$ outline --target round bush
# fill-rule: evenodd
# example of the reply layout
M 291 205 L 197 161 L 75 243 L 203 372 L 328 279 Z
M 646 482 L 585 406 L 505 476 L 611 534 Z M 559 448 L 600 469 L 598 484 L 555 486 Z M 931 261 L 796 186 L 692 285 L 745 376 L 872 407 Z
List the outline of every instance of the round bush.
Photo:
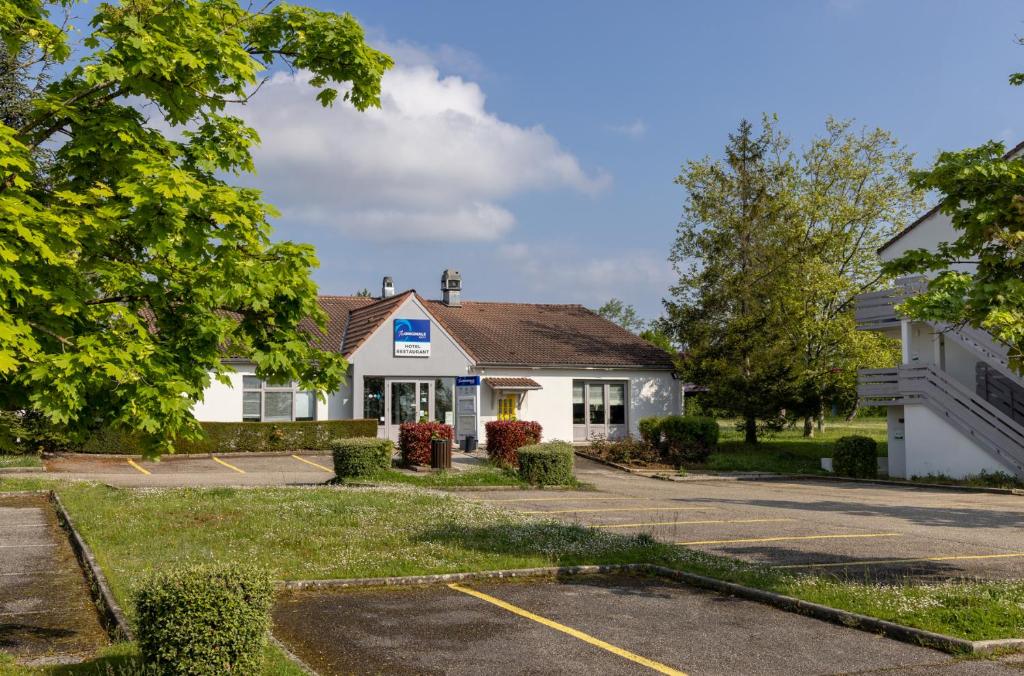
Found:
M 136 593 L 134 598 L 137 615 L 137 639 L 143 659 L 162 673 L 200 676 L 226 674 L 250 675 L 260 673 L 270 624 L 269 613 L 273 595 L 273 584 L 268 573 L 237 565 L 191 566 L 151 577 Z
M 662 418 L 659 427 L 662 439 L 662 450 L 664 458 L 673 464 L 680 466 L 685 463 L 699 463 L 705 461 L 717 445 L 719 436 L 719 426 L 715 419 L 706 417 L 673 415 Z
M 489 457 L 496 463 L 503 466 L 514 466 L 518 463 L 517 456 L 517 449 L 524 446 L 541 443 L 542 427 L 539 422 L 518 420 L 496 420 L 485 423 L 486 447 Z
M 520 478 L 531 484 L 538 485 L 565 485 L 573 483 L 574 479 L 573 465 L 574 457 L 573 449 L 569 443 L 558 441 L 547 442 L 547 443 L 524 446 L 517 449 Z
M 833 471 L 836 475 L 858 478 L 876 478 L 878 473 L 877 444 L 874 439 L 860 435 L 852 435 L 839 438 L 835 443 L 833 454 Z
M 650 417 L 641 419 L 638 424 L 640 438 L 650 446 L 654 448 L 660 448 L 662 440 L 662 433 L 661 426 L 663 419 L 662 417 Z
M 333 443 L 332 453 L 335 472 L 338 477 L 356 477 L 369 475 L 377 471 L 390 468 L 392 463 L 393 444 L 389 439 L 367 438 L 336 439 Z
M 399 439 L 399 448 L 402 466 L 417 465 L 429 465 L 431 461 L 431 439 L 438 438 L 454 440 L 454 430 L 452 426 L 438 422 L 429 421 L 427 422 L 409 422 L 400 424 Z

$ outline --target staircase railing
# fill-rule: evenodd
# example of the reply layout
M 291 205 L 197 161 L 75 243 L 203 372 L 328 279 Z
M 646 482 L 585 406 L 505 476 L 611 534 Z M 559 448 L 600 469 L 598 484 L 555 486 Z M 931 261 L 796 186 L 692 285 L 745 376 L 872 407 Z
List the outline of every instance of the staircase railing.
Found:
M 858 391 L 864 404 L 871 405 L 923 404 L 994 457 L 1013 468 L 1017 477 L 1024 478 L 1024 428 L 976 393 L 965 387 L 946 374 L 926 364 L 912 364 L 893 369 L 874 369 L 860 372 Z

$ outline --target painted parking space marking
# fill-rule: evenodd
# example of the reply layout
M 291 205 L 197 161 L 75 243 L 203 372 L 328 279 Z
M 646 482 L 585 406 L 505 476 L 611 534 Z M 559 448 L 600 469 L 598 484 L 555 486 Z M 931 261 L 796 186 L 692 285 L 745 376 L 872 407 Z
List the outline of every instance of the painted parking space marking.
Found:
M 559 502 L 576 501 L 581 502 L 604 501 L 648 501 L 654 499 L 649 497 L 548 497 L 544 498 L 524 498 L 502 499 L 483 499 L 482 502 L 501 503 L 532 502 Z
M 128 458 L 127 464 L 139 472 L 145 475 L 151 475 L 151 472 L 135 462 L 134 460 Z
M 232 470 L 241 474 L 245 474 L 245 471 L 217 457 L 211 455 L 211 458 L 216 462 Z
M 855 534 L 812 535 L 798 536 L 785 536 L 758 538 L 748 538 L 676 542 L 675 545 L 708 545 L 717 544 L 750 543 L 805 540 L 848 539 L 896 537 L 903 535 L 900 533 L 860 533 Z
M 648 508 L 594 508 L 526 511 L 520 512 L 526 514 L 554 514 L 577 513 L 596 513 L 619 512 L 660 512 L 683 511 L 702 511 L 716 509 L 715 507 L 652 507 Z
M 1024 557 L 1024 552 L 978 555 L 956 555 L 915 558 L 900 558 L 844 562 L 835 562 L 781 565 L 773 567 L 779 569 L 818 568 L 831 567 L 844 567 L 862 565 L 877 565 L 907 563 L 940 562 L 944 561 L 1019 558 Z
M 334 470 L 327 467 L 318 463 L 305 459 L 297 455 L 293 454 L 291 457 L 299 461 L 307 464 L 329 473 L 334 474 Z
M 754 523 L 785 522 L 794 521 L 797 519 L 791 518 L 761 518 L 759 519 L 734 519 L 712 520 L 688 520 L 665 522 L 657 522 L 626 524 L 613 524 L 593 525 L 590 527 L 603 529 L 614 528 L 645 527 L 652 526 L 683 525 L 712 524 Z
M 687 676 L 684 672 L 610 644 L 585 633 L 536 614 L 479 591 L 454 583 L 446 585 L 451 589 L 477 598 L 512 613 L 573 637 L 594 646 L 663 674 L 678 676 Z

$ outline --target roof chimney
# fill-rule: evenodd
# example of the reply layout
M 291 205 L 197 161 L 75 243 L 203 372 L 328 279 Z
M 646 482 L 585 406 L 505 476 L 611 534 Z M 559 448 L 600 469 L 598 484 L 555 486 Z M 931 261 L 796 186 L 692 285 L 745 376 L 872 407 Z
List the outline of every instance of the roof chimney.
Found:
M 460 273 L 456 270 L 452 269 L 447 269 L 443 271 L 441 280 L 442 294 L 442 301 L 446 306 L 453 307 L 460 307 L 461 277 Z
M 394 296 L 395 292 L 394 284 L 391 276 L 385 276 L 383 279 L 381 295 L 381 298 L 388 298 Z

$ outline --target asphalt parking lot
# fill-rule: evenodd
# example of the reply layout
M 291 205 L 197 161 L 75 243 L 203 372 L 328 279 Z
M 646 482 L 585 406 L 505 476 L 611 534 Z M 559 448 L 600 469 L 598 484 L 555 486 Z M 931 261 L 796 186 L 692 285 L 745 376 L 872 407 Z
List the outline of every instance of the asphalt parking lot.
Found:
M 657 579 L 626 576 L 584 576 L 560 580 L 467 583 L 409 588 L 298 591 L 284 594 L 273 610 L 275 635 L 294 653 L 321 674 L 381 673 L 398 674 L 632 674 L 649 673 L 680 674 L 1021 674 L 1010 665 L 984 661 L 960 662 L 946 654 L 773 609 L 763 605 L 690 588 Z
M 578 479 L 596 485 L 597 492 L 526 491 L 474 493 L 471 498 L 538 516 L 587 525 L 622 534 L 646 532 L 663 541 L 798 572 L 828 573 L 871 580 L 904 579 L 940 580 L 963 577 L 1016 580 L 1024 576 L 1024 496 L 909 488 L 850 482 L 814 481 L 663 481 L 627 474 L 577 457 Z

